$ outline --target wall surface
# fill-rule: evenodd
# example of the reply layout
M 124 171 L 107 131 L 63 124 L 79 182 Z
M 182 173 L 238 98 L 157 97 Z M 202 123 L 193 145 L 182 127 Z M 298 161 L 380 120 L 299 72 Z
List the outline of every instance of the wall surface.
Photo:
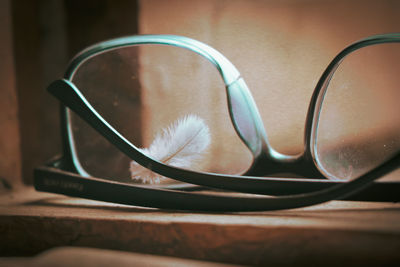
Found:
M 0 78 L 1 82 L 0 93 L 0 191 L 3 187 L 14 186 L 21 183 L 21 164 L 20 141 L 18 118 L 18 107 L 15 83 L 15 70 L 13 54 L 12 27 L 10 0 L 0 1 L 0 34 L 1 38 L 0 47 Z
M 400 23 L 398 16 L 400 2 L 395 0 L 375 1 L 314 1 L 310 0 L 304 1 L 217 1 L 207 0 L 181 1 L 177 0 L 167 1 L 152 0 L 140 1 L 84 1 L 17 0 L 0 2 L 1 53 L 0 72 L 2 83 L 0 102 L 0 177 L 8 183 L 22 180 L 31 184 L 33 169 L 61 151 L 58 114 L 58 102 L 44 90 L 49 82 L 62 76 L 69 59 L 81 49 L 98 41 L 138 33 L 156 33 L 185 35 L 207 43 L 220 51 L 235 64 L 248 84 L 262 115 L 272 145 L 281 152 L 296 153 L 302 149 L 304 121 L 309 99 L 317 81 L 329 61 L 345 46 L 363 37 L 378 33 L 399 31 Z M 210 95 L 204 88 L 191 95 L 197 102 L 199 110 L 213 110 L 217 106 L 222 107 L 223 90 L 214 90 Z M 163 108 L 163 115 L 167 114 L 161 98 L 154 92 L 144 94 L 143 102 L 147 109 Z M 144 114 L 143 125 L 150 125 L 147 134 L 151 137 L 160 123 Z M 203 86 L 214 83 L 207 73 L 198 72 L 194 77 L 207 76 L 203 81 Z M 170 119 L 179 117 L 180 113 L 169 108 Z M 223 132 L 228 121 L 217 121 Z M 232 148 L 228 145 L 224 149 L 231 149 L 232 155 L 241 153 Z M 208 98 L 213 100 L 206 105 L 202 99 Z M 185 63 L 197 65 L 195 61 Z
M 88 46 L 100 41 L 123 35 L 131 35 L 136 33 L 136 1 L 88 1 L 66 0 L 62 1 L 40 0 L 17 0 L 2 2 L 1 30 L 5 38 L 1 45 L 5 47 L 1 52 L 3 57 L 1 77 L 7 77 L 8 91 L 0 91 L 11 99 L 0 110 L 7 112 L 0 115 L 9 121 L 10 127 L 7 132 L 1 133 L 6 137 L 0 139 L 5 148 L 0 149 L 0 153 L 8 155 L 5 163 L 0 163 L 11 167 L 3 167 L 7 170 L 4 175 L 9 180 L 13 180 L 14 176 L 22 179 L 28 184 L 32 183 L 33 169 L 61 153 L 61 143 L 59 121 L 59 102 L 46 92 L 46 86 L 54 80 L 62 77 L 69 60 L 78 52 Z M 8 174 L 13 170 L 18 170 L 12 175 Z M 8 99 L 4 97 L 1 101 Z
M 150 0 L 141 2 L 140 17 L 140 33 L 163 33 L 183 35 L 205 42 L 223 53 L 239 70 L 249 86 L 259 108 L 272 145 L 279 151 L 293 153 L 302 151 L 304 123 L 310 97 L 317 82 L 324 69 L 337 53 L 346 46 L 369 35 L 398 31 L 400 27 L 398 16 L 400 2 L 391 0 L 379 1 L 362 1 L 358 0 L 346 1 L 329 0 L 323 1 L 296 1 L 292 0 L 282 1 L 214 1 L 210 0 L 188 1 L 175 0 L 169 1 Z

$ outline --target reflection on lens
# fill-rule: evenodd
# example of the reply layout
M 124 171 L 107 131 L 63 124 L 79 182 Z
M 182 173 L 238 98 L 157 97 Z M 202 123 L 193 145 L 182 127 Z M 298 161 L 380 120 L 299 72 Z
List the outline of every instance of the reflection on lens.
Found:
M 400 66 L 400 44 L 382 44 L 363 48 L 347 56 L 335 72 L 329 85 L 322 106 L 316 136 L 316 159 L 322 172 L 330 178 L 343 179 L 353 179 L 375 168 L 392 157 L 400 148 L 400 106 L 398 102 L 400 98 L 400 92 L 399 88 L 400 80 L 398 73 Z
M 72 80 L 97 111 L 128 140 L 148 154 L 161 137 L 171 132 L 173 127 L 185 118 L 192 117 L 199 118 L 208 129 L 210 141 L 200 156 L 192 155 L 193 164 L 183 164 L 180 159 L 163 161 L 163 157 L 152 156 L 156 159 L 173 166 L 198 171 L 233 174 L 245 171 L 251 163 L 251 154 L 238 137 L 231 123 L 229 115 L 224 84 L 215 66 L 195 53 L 181 48 L 161 45 L 144 45 L 115 49 L 89 59 L 80 66 Z M 128 158 L 76 116 L 72 116 L 72 122 L 78 157 L 84 169 L 93 176 L 112 179 L 126 182 L 131 180 L 130 176 L 131 160 Z M 175 136 L 175 145 L 181 141 L 191 141 L 192 136 L 197 136 L 193 130 L 194 125 L 186 128 L 187 136 L 182 135 Z M 162 141 L 158 147 L 161 154 L 168 150 L 169 143 Z M 192 148 L 193 153 L 200 148 Z

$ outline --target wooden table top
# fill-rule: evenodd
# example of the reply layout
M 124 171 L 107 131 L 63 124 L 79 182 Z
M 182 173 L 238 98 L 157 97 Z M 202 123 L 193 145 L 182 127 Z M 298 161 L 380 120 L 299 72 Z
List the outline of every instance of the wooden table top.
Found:
M 11 256 L 32 255 L 50 248 L 61 246 L 78 246 L 111 249 L 193 259 L 237 264 L 264 265 L 301 265 L 318 264 L 329 265 L 388 264 L 400 262 L 400 203 L 389 203 L 334 201 L 311 207 L 293 210 L 265 212 L 227 213 L 194 213 L 135 207 L 67 197 L 53 194 L 35 192 L 33 188 L 25 187 L 13 192 L 3 193 L 0 197 L 0 234 L 2 238 L 0 250 L 2 256 Z

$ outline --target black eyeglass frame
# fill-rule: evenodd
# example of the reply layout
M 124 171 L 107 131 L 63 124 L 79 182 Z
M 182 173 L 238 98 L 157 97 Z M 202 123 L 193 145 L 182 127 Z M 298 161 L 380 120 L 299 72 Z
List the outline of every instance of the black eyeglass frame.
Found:
M 338 54 L 328 66 L 319 81 L 312 96 L 306 120 L 304 153 L 296 156 L 287 156 L 276 152 L 270 146 L 261 120 L 247 87 L 236 68 L 224 57 L 212 48 L 194 40 L 182 36 L 156 35 L 126 37 L 104 42 L 88 48 L 73 59 L 65 75 L 65 79 L 56 81 L 47 89 L 61 101 L 61 122 L 63 141 L 63 157 L 47 166 L 35 169 L 35 186 L 38 190 L 125 204 L 175 209 L 214 210 L 229 211 L 268 210 L 301 207 L 345 197 L 349 198 L 350 193 L 359 192 L 350 198 L 362 200 L 398 201 L 399 183 L 393 182 L 372 182 L 382 175 L 398 167 L 399 154 L 378 168 L 350 182 L 335 181 L 322 179 L 292 178 L 278 178 L 256 177 L 255 174 L 265 174 L 265 169 L 275 171 L 288 170 L 302 175 L 314 177 L 324 177 L 316 166 L 312 147 L 316 124 L 318 120 L 320 106 L 331 77 L 343 58 L 352 52 L 366 46 L 400 41 L 400 34 L 395 33 L 369 37 L 351 45 Z M 217 67 L 226 85 L 231 118 L 237 132 L 254 156 L 254 164 L 244 176 L 226 175 L 194 172 L 165 165 L 147 157 L 109 125 L 93 108 L 71 81 L 74 72 L 85 59 L 115 48 L 139 44 L 157 44 L 172 45 L 189 49 L 207 58 Z M 74 111 L 113 144 L 132 159 L 151 170 L 173 179 L 192 184 L 239 192 L 274 195 L 298 194 L 297 195 L 273 198 L 259 197 L 232 197 L 198 194 L 166 189 L 118 183 L 102 179 L 90 178 L 82 167 L 76 154 L 68 111 L 67 107 Z M 241 128 L 241 121 L 235 115 L 234 108 L 244 109 L 249 115 L 248 119 L 253 120 L 254 132 Z M 158 198 L 157 195 L 163 199 L 157 202 L 148 198 Z M 115 196 L 108 195 L 114 190 Z M 122 192 L 127 192 L 121 200 Z M 207 205 L 211 201 L 220 202 Z M 368 189 L 360 190 L 369 184 Z M 183 203 L 177 201 L 182 198 Z

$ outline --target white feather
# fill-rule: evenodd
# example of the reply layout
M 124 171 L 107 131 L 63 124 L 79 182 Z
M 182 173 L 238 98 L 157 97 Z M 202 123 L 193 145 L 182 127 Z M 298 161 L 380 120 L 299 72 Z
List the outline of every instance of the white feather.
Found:
M 188 115 L 178 120 L 160 133 L 157 134 L 151 145 L 147 148 L 142 148 L 141 151 L 148 156 L 165 164 L 182 168 L 190 168 L 202 158 L 210 143 L 210 135 L 209 128 L 201 118 L 195 115 Z M 159 183 L 160 179 L 164 179 L 166 178 L 132 161 L 130 165 L 130 170 L 132 179 L 139 180 L 145 183 Z

